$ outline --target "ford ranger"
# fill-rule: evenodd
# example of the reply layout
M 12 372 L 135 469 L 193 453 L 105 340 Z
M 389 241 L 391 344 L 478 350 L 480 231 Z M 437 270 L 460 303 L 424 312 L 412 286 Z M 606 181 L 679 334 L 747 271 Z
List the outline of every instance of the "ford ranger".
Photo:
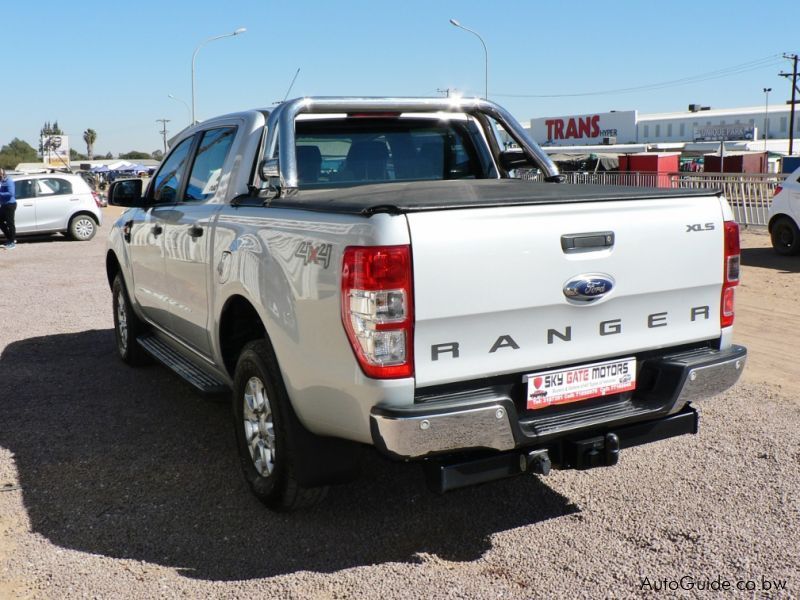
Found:
M 300 98 L 267 110 L 253 110 L 210 119 L 180 132 L 145 191 L 140 180 L 117 181 L 109 188 L 109 204 L 129 207 L 114 223 L 106 256 L 118 354 L 132 366 L 156 358 L 203 392 L 230 394 L 240 463 L 251 490 L 271 509 L 290 510 L 317 503 L 328 485 L 350 480 L 358 473 L 360 454 L 367 445 L 394 459 L 422 462 L 431 487 L 439 492 L 523 473 L 547 474 L 551 468 L 580 469 L 615 465 L 624 448 L 698 431 L 697 403 L 734 385 L 743 370 L 747 349 L 732 343 L 735 289 L 739 278 L 739 231 L 727 202 L 718 192 L 563 184 L 554 164 L 505 109 L 479 99 Z M 542 182 L 523 181 L 512 176 L 522 168 L 539 170 Z

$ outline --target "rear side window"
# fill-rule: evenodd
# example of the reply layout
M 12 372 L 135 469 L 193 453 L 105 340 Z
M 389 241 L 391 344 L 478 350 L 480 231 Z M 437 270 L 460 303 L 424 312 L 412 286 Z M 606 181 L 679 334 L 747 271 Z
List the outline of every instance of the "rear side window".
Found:
M 61 195 L 73 193 L 71 182 L 60 178 L 42 178 L 37 180 L 38 185 L 37 194 L 38 196 Z
M 167 203 L 176 202 L 178 190 L 185 176 L 186 164 L 194 137 L 190 137 L 178 144 L 166 159 L 157 173 L 151 186 L 152 199 L 157 202 Z
M 186 189 L 183 200 L 189 202 L 204 201 L 214 196 L 218 188 L 224 164 L 232 145 L 236 132 L 236 128 L 221 128 L 204 132 L 200 143 L 197 152 Z
M 491 163 L 490 158 L 479 151 L 485 146 L 474 139 L 480 134 L 472 121 L 455 120 L 398 118 L 348 118 L 296 121 L 296 152 L 300 187 L 312 187 L 329 185 L 414 180 L 471 179 L 487 177 Z

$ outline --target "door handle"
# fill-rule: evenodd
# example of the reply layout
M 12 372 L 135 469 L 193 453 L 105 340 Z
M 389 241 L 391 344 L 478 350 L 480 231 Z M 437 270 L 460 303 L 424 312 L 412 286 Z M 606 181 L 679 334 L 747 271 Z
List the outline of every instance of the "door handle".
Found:
M 163 227 L 157 224 L 152 227 L 151 231 L 154 237 L 156 237 L 162 233 L 163 233 Z
M 80 200 L 80 198 L 71 198 L 70 201 L 73 202 L 79 202 Z
M 190 237 L 195 238 L 201 237 L 203 234 L 203 228 L 196 224 L 189 227 L 188 233 Z
M 33 206 L 33 204 L 31 203 L 23 203 L 23 206 Z

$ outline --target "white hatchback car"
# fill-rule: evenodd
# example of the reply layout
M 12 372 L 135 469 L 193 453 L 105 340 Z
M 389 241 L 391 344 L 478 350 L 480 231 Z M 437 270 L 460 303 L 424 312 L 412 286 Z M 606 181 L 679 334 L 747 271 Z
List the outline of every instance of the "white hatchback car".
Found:
M 771 237 L 772 245 L 776 252 L 782 255 L 794 255 L 800 253 L 800 229 L 798 225 L 800 221 L 800 168 L 792 172 L 776 190 L 768 215 L 768 227 Z
M 49 173 L 47 174 L 14 174 L 9 176 L 14 180 L 17 205 L 15 216 L 16 233 L 18 237 L 34 234 L 42 234 L 60 232 L 77 241 L 87 241 L 93 238 L 102 221 L 101 203 L 98 196 L 80 176 L 66 173 Z

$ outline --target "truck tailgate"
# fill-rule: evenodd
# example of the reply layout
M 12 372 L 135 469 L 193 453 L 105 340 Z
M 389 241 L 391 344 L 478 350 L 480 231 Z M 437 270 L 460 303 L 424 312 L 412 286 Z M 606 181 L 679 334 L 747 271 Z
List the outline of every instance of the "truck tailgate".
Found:
M 407 214 L 414 258 L 415 330 L 415 372 L 418 387 L 516 372 L 528 372 L 713 338 L 720 336 L 720 296 L 723 273 L 723 201 L 715 195 L 651 199 L 431 211 Z M 594 300 L 584 301 L 566 297 L 566 283 L 587 278 L 587 274 L 612 281 L 611 291 Z M 578 236 L 603 232 L 613 233 L 613 245 L 570 251 L 562 248 L 562 236 Z

